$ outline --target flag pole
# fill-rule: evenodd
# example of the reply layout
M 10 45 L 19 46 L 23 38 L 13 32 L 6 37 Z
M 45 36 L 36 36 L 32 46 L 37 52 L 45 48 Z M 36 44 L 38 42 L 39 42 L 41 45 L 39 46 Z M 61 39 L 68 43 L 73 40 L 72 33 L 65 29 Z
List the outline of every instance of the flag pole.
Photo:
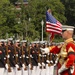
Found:
M 44 21 L 42 19 L 41 23 L 42 27 L 42 42 L 43 40 L 43 29 Z

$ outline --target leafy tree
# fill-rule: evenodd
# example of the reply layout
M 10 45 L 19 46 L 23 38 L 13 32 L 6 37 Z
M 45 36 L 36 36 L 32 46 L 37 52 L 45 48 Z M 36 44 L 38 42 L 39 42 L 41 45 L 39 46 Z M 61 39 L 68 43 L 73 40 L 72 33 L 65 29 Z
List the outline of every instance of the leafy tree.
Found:
M 11 33 L 12 29 L 13 31 L 13 27 L 16 23 L 15 18 L 15 13 L 13 9 L 14 6 L 11 4 L 10 4 L 9 0 L 2 0 L 2 2 L 0 4 L 0 27 L 1 25 L 0 30 L 1 33 L 0 34 L 3 34 L 0 36 L 6 35 L 6 33 Z M 4 32 L 3 33 L 3 31 L 4 31 Z
M 29 16 L 30 15 L 32 19 L 33 24 L 34 22 L 35 28 L 39 33 L 40 35 L 41 36 L 41 21 L 44 20 L 44 37 L 48 36 L 47 35 L 45 29 L 45 22 L 46 14 L 45 14 L 47 10 L 47 7 L 51 8 L 53 16 L 63 24 L 65 24 L 66 20 L 66 17 L 64 16 L 65 12 L 64 14 L 65 9 L 64 5 L 60 2 L 60 0 L 55 1 L 57 0 L 39 0 L 41 1 L 37 0 L 32 0 L 34 1 L 29 0 L 29 14 L 30 12 Z M 40 36 L 40 40 L 41 38 Z
M 65 9 L 65 15 L 67 19 L 66 24 L 75 26 L 75 0 L 61 0 L 61 1 L 65 6 L 66 11 Z
M 9 33 L 10 36 L 16 33 L 17 34 L 19 34 L 19 36 L 23 36 L 24 39 L 26 39 L 26 38 L 30 40 L 34 40 L 36 38 L 41 39 L 41 27 L 42 29 L 41 22 L 43 19 L 44 23 L 44 38 L 45 36 L 44 40 L 46 38 L 48 34 L 46 33 L 45 28 L 45 22 L 46 14 L 45 14 L 47 10 L 47 7 L 51 8 L 53 16 L 62 23 L 64 24 L 66 21 L 66 19 L 64 15 L 65 8 L 64 6 L 60 1 L 60 0 L 39 0 L 41 1 L 37 0 L 28 0 L 28 5 L 24 5 L 23 2 L 23 0 L 19 0 L 21 3 L 20 7 L 21 9 L 22 10 L 17 10 L 13 4 L 15 4 L 13 3 L 17 1 L 17 0 L 13 1 L 15 0 L 2 0 L 2 2 L 0 6 L 0 11 L 1 9 L 0 14 L 0 26 L 1 26 L 0 30 L 1 36 L 6 35 L 4 34 Z M 2 30 L 4 31 L 2 35 Z M 5 29 L 5 28 L 7 28 L 6 32 Z M 29 22 L 29 18 L 31 19 Z

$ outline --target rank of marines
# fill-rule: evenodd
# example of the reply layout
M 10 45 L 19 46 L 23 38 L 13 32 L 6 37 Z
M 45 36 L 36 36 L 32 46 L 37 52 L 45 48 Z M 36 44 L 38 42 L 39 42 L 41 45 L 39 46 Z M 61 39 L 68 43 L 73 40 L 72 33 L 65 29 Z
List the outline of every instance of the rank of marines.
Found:
M 45 69 L 46 69 L 47 66 L 46 65 L 50 66 L 49 67 L 55 64 L 56 56 L 56 55 L 48 53 L 49 54 L 42 54 L 41 50 L 40 49 L 40 48 L 44 48 L 50 46 L 50 44 L 44 41 L 35 41 L 30 43 L 26 40 L 21 40 L 23 41 L 18 40 L 12 41 L 14 40 L 9 38 L 8 40 L 0 40 L 0 67 L 2 75 L 10 75 L 8 74 L 13 75 L 18 75 L 16 74 L 21 75 L 25 75 L 25 74 L 29 75 L 33 75 L 34 72 L 33 72 L 36 68 L 37 72 L 40 68 L 40 70 Z

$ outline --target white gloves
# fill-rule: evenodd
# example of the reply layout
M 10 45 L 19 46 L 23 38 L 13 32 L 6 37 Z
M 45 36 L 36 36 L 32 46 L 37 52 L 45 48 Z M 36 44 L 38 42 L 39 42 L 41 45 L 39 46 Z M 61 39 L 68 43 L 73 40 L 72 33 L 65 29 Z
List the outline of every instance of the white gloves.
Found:
M 16 68 L 20 68 L 19 67 L 16 63 L 15 67 L 16 65 Z
M 40 62 L 39 64 L 38 62 L 38 66 L 41 66 Z
M 31 64 L 29 64 L 29 68 L 31 68 Z
M 69 68 L 66 68 L 65 64 L 64 63 L 58 71 L 58 75 L 60 75 L 60 73 L 61 73 L 67 69 Z
M 25 68 L 25 66 L 26 65 L 22 64 L 22 67 Z
M 8 64 L 5 64 L 6 69 L 8 69 Z
M 40 48 L 43 54 L 45 54 L 46 52 L 46 54 L 50 52 L 49 48 Z

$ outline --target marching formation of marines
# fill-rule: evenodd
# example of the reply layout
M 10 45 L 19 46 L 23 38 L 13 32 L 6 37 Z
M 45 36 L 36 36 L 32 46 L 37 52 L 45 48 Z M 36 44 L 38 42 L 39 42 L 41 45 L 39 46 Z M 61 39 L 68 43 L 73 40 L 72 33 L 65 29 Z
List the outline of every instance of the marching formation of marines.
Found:
M 51 53 L 52 54 L 47 53 L 49 54 L 42 54 L 41 50 L 40 49 L 40 48 L 44 48 L 49 46 L 49 44 L 42 43 L 36 42 L 31 43 L 28 45 L 26 40 L 21 41 L 19 40 L 15 40 L 14 44 L 13 41 L 14 40 L 10 40 L 6 41 L 0 40 L 0 71 L 1 75 L 18 75 L 16 74 L 21 75 L 35 75 L 33 74 L 40 75 L 50 75 L 51 72 L 49 71 L 51 70 L 50 67 L 55 64 L 56 57 L 57 56 Z M 53 74 L 53 69 L 52 72 Z

